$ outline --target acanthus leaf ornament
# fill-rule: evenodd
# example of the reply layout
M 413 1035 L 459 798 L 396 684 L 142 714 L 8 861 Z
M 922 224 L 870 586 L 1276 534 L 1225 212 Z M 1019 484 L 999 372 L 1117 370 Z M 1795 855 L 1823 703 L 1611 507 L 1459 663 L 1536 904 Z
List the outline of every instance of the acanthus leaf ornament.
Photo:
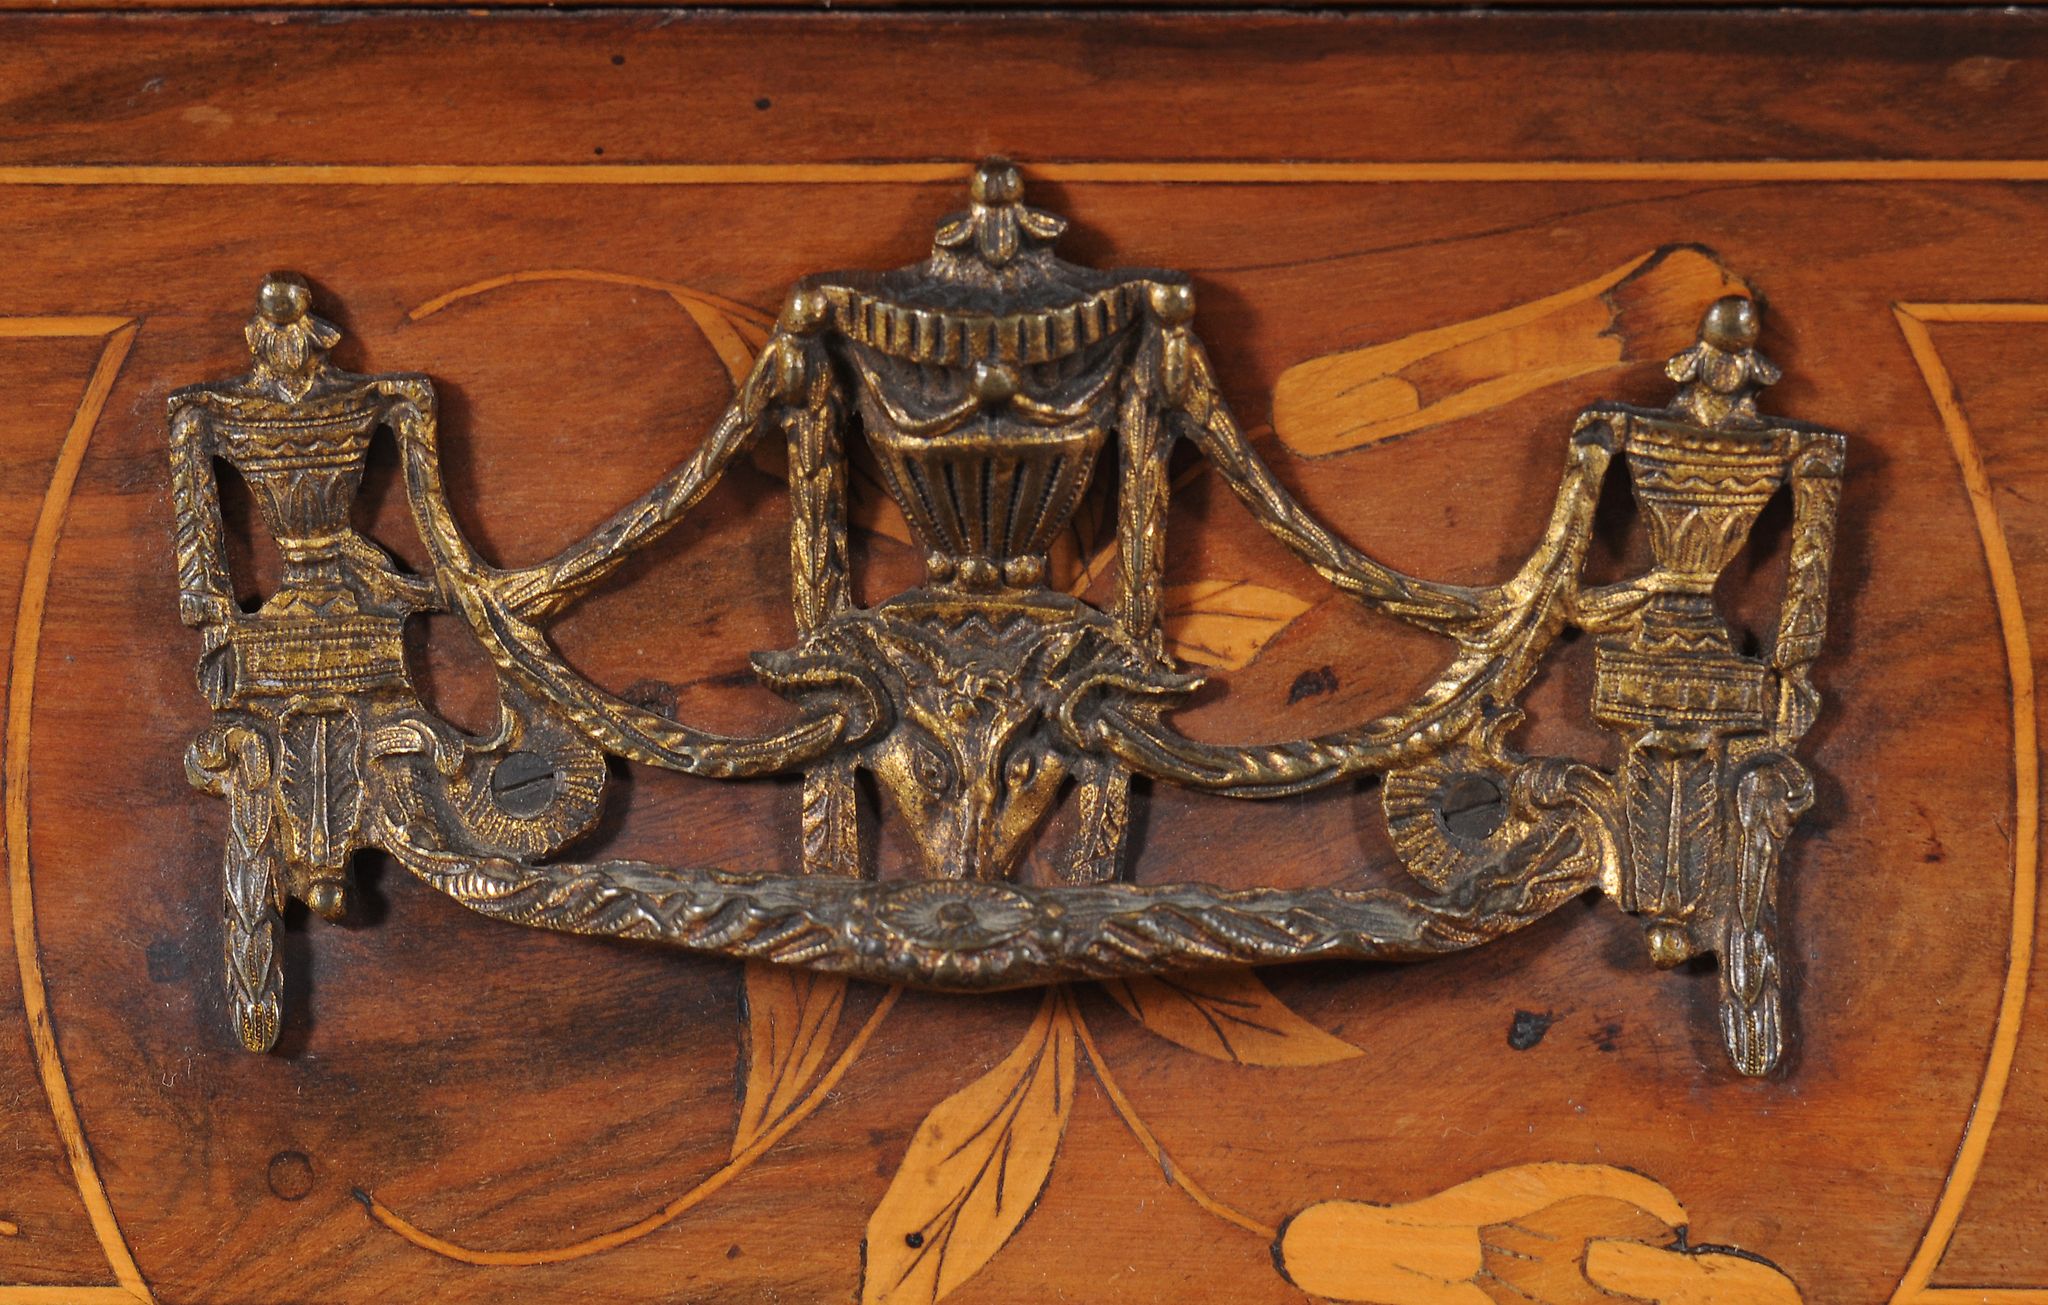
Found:
M 247 333 L 254 368 L 239 380 L 178 391 L 170 405 L 182 616 L 204 636 L 199 680 L 215 718 L 188 757 L 194 782 L 231 800 L 224 897 L 230 994 L 244 1043 L 261 1049 L 276 1038 L 278 913 L 289 896 L 338 913 L 351 852 L 373 845 L 471 909 L 538 928 L 640 938 L 884 980 L 974 989 L 1319 957 L 1413 960 L 1490 942 L 1596 887 L 1645 920 L 1653 962 L 1720 957 L 1724 1042 L 1742 1074 L 1768 1074 L 1784 1050 L 1774 886 L 1782 850 L 1812 791 L 1794 748 L 1812 722 L 1845 439 L 1837 432 L 1762 415 L 1755 397 L 1778 373 L 1758 351 L 1755 305 L 1730 297 L 1708 308 L 1697 343 L 1669 364 L 1679 393 L 1664 410 L 1597 404 L 1579 417 L 1545 537 L 1514 575 L 1490 588 L 1438 584 L 1385 567 L 1346 542 L 1286 491 L 1233 420 L 1192 326 L 1194 287 L 1176 272 L 1083 269 L 1054 254 L 1063 221 L 1024 204 L 1018 171 L 998 159 L 976 171 L 969 210 L 942 223 L 926 261 L 894 272 L 832 274 L 803 280 L 709 438 L 653 488 L 551 560 L 509 569 L 484 563 L 456 523 L 440 473 L 433 385 L 419 375 L 353 376 L 327 360 L 338 339 L 294 276 L 268 278 Z M 1168 657 L 1162 627 L 1170 453 L 1188 441 L 1269 531 L 1346 595 L 1453 643 L 1450 661 L 1412 703 L 1318 738 L 1232 745 L 1189 739 L 1171 718 L 1201 681 Z M 787 444 L 794 645 L 754 656 L 756 673 L 794 706 L 790 723 L 755 738 L 709 733 L 598 688 L 554 653 L 545 624 L 699 503 L 733 461 L 769 437 Z M 1347 779 L 1378 776 L 1391 836 L 1420 891 L 1328 887 L 1226 891 L 1201 882 L 1131 883 L 1127 865 L 1134 776 L 1243 799 L 1281 798 Z M 710 778 L 802 775 L 798 875 L 557 858 L 596 821 L 608 755 Z M 1595 718 L 1623 742 L 1617 769 L 1514 751 L 1517 699 L 1568 626 L 1596 639 Z M 458 613 L 493 662 L 502 690 L 501 726 L 488 737 L 468 737 L 424 708 L 405 673 L 400 636 L 410 615 L 438 607 Z M 1791 557 L 1777 635 L 1763 658 L 1736 650 L 1711 594 L 1765 501 L 1788 486 L 1795 506 Z M 926 564 L 923 584 L 869 608 L 853 600 L 848 547 L 848 445 L 864 438 Z M 411 577 L 347 524 L 369 440 L 381 428 L 395 436 L 430 574 Z M 1095 475 L 1114 478 L 1117 579 L 1108 611 L 1050 587 L 1047 554 Z M 218 458 L 245 478 L 285 560 L 278 591 L 248 613 L 233 600 L 212 468 Z M 1642 577 L 1593 588 L 1580 579 L 1601 484 L 1619 458 L 1647 519 L 1655 566 Z M 855 777 L 866 771 L 920 854 L 908 877 L 874 877 Z M 1054 806 L 1071 799 L 1080 818 L 1045 885 L 1016 877 Z

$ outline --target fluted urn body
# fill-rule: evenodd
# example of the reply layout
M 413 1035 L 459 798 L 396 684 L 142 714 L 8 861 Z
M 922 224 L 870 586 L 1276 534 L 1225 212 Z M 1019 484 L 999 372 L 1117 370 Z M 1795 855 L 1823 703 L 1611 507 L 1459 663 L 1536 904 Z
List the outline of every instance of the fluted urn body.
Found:
M 969 592 L 1035 588 L 1043 582 L 1046 550 L 1073 514 L 1118 419 L 1150 289 L 1166 274 L 1093 270 L 1059 260 L 1051 249 L 1062 220 L 1019 203 L 1015 171 L 1004 165 L 977 174 L 973 208 L 941 225 L 928 260 L 888 274 L 841 273 L 810 284 L 829 305 L 842 365 L 853 374 L 862 424 L 888 489 L 927 556 L 931 582 Z

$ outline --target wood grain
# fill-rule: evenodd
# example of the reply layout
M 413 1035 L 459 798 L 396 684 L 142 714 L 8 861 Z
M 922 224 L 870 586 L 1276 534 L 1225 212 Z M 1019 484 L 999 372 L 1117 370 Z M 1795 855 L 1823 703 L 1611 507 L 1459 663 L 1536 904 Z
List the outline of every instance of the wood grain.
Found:
M 377 9 L 414 7 L 411 0 L 354 0 L 346 6 L 323 5 L 319 0 L 266 0 L 225 6 L 210 0 L 0 0 L 0 9 L 36 13 L 141 13 L 231 9 L 258 10 Z M 962 10 L 1025 17 L 1036 11 L 1081 11 L 1102 7 L 1094 0 L 877 0 L 734 0 L 720 8 L 765 9 L 885 11 Z M 1376 0 L 1173 0 L 1124 0 L 1120 8 L 1189 11 L 1296 11 L 1381 10 L 1391 7 Z M 1810 0 L 1803 7 L 1824 10 L 1835 8 L 1975 7 L 1976 0 Z M 570 8 L 551 0 L 491 0 L 464 8 L 473 17 L 496 11 Z M 1647 0 L 1633 7 L 1643 9 L 1728 8 L 1721 0 Z M 1502 0 L 1493 8 L 1563 8 L 1557 0 Z M 656 9 L 669 7 L 661 0 L 612 0 L 605 8 Z M 1462 0 L 1419 0 L 1403 9 L 1464 8 Z M 1746 3 L 1736 8 L 1777 8 L 1760 3 Z
M 1630 166 L 1673 160 L 1758 163 L 2038 159 L 2045 86 L 2028 72 L 2048 41 L 2039 18 L 2026 11 L 1952 18 L 1924 12 L 1729 14 L 1707 21 L 1688 11 L 1618 15 L 1231 15 L 1195 22 L 1134 12 L 1015 22 L 998 13 L 839 15 L 781 18 L 686 10 L 679 16 L 567 12 L 485 17 L 442 39 L 436 19 L 398 13 L 161 16 L 146 42 L 102 40 L 139 19 L 52 22 L 18 14 L 0 23 L 0 104 L 13 128 L 0 142 L 0 164 L 657 165 L 778 166 L 887 161 L 943 172 L 993 151 L 1037 163 L 1436 163 L 1468 168 L 1537 161 Z M 876 43 L 916 51 L 919 67 L 973 69 L 974 76 L 905 76 L 901 60 L 870 55 Z M 1620 76 L 1631 89 L 1627 109 L 1588 93 Z M 1710 94 L 1715 71 L 1740 66 L 1740 94 Z
M 2048 34 L 2030 14 L 1307 16 L 594 14 L 0 17 L 0 318 L 100 320 L 93 338 L 0 342 L 0 628 L 14 633 L 9 784 L 10 1004 L 39 980 L 75 1118 L 137 1282 L 161 1302 L 855 1299 L 864 1238 L 932 1112 L 1000 1063 L 1045 1019 L 1038 994 L 969 999 L 848 988 L 826 1046 L 791 1040 L 797 1097 L 763 1082 L 775 1123 L 735 1153 L 745 1103 L 741 967 L 493 925 L 373 863 L 363 920 L 291 923 L 286 1046 L 252 1058 L 217 1032 L 219 810 L 185 788 L 178 756 L 203 717 L 174 600 L 161 411 L 168 389 L 235 369 L 249 292 L 272 266 L 300 268 L 347 329 L 346 362 L 436 376 L 464 523 L 500 561 L 538 559 L 636 493 L 695 442 L 728 395 L 735 352 L 803 272 L 916 258 L 974 154 L 1014 151 L 1086 260 L 1185 268 L 1201 287 L 1200 328 L 1246 425 L 1271 424 L 1289 370 L 1457 336 L 1691 241 L 1768 299 L 1765 347 L 1788 374 L 1769 402 L 1853 432 L 1825 712 L 1811 742 L 1820 798 L 1787 869 L 1797 1051 L 1785 1078 L 1737 1084 L 1719 1069 L 1709 974 L 1651 974 L 1632 925 L 1590 905 L 1481 953 L 1403 971 L 1316 967 L 1261 976 L 1275 1003 L 1363 1054 L 1311 1065 L 1225 1064 L 1146 1028 L 1093 989 L 1072 993 L 1071 1104 L 1036 1202 L 945 1299 L 1301 1300 L 1273 1265 L 1275 1231 L 1318 1202 L 1400 1207 L 1518 1167 L 1572 1162 L 1643 1173 L 1684 1206 L 1691 1240 L 1766 1256 L 1808 1301 L 2048 1299 L 2037 1177 L 2048 1156 L 2048 1057 L 2023 817 L 2039 803 L 2025 684 L 2048 598 L 2048 459 L 2038 432 L 2048 328 L 2021 319 L 1894 306 L 2048 302 Z M 1491 398 L 1329 457 L 1264 446 L 1291 487 L 1354 539 L 1405 568 L 1464 582 L 1498 577 L 1541 529 L 1572 413 L 1593 399 L 1662 400 L 1655 360 L 1585 354 L 1585 320 L 1540 337 L 1573 366 L 1529 384 L 1512 348 L 1481 349 L 1428 381 L 1514 378 Z M 565 623 L 562 647 L 591 676 L 733 729 L 781 710 L 745 676 L 747 652 L 787 644 L 786 515 L 773 468 L 741 468 L 688 524 Z M 1308 604 L 1203 700 L 1189 728 L 1230 739 L 1331 729 L 1402 698 L 1442 649 L 1331 596 L 1191 464 L 1175 500 L 1169 579 L 1243 581 Z M 0 1302 L 133 1298 L 101 1240 L 27 1019 L 0 1056 L 0 1221 Z M 1371 790 L 1265 805 L 1146 793 L 1140 874 L 1297 882 L 1395 874 Z M 794 790 L 633 772 L 605 848 L 791 871 Z M 1585 1271 L 1682 1299 L 1731 1300 L 1724 1264 L 1615 1241 Z M 1583 645 L 1538 686 L 1530 745 L 1600 755 Z M 432 620 L 419 642 L 423 681 L 451 717 L 484 724 L 489 681 L 457 630 Z M 105 333 L 136 323 L 51 532 L 36 529 Z M 874 530 L 857 542 L 864 595 L 888 595 L 918 573 L 913 550 Z M 418 564 L 388 459 L 366 490 L 365 523 Z M 1594 567 L 1615 576 L 1641 554 L 1616 501 Z M 1752 627 L 1775 600 L 1762 561 L 1726 597 Z M 268 548 L 257 540 L 236 565 L 260 587 Z

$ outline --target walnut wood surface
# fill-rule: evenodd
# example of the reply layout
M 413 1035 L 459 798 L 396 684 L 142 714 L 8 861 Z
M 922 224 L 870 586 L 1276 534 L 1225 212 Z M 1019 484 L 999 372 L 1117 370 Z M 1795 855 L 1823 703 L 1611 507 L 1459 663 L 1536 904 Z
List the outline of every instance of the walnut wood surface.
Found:
M 1202 12 L 1220 10 L 1252 12 L 1476 9 L 1465 0 L 1419 0 L 1397 5 L 1378 0 L 1122 0 L 1111 6 L 1092 0 L 769 0 L 734 0 L 719 8 L 806 10 L 1005 12 L 1017 18 L 1035 12 L 1108 9 Z M 135 13 L 205 10 L 365 10 L 418 8 L 416 0 L 354 0 L 344 5 L 323 4 L 320 0 L 273 0 L 224 6 L 212 0 L 0 0 L 0 12 Z M 600 8 L 615 9 L 670 9 L 664 0 L 617 0 L 604 4 L 564 4 L 556 0 L 492 0 L 487 4 L 464 6 L 469 11 Z M 1798 8 L 1818 9 L 1981 8 L 1981 0 L 1808 0 Z M 1640 10 L 1726 8 L 1776 9 L 1781 6 L 1750 0 L 1731 6 L 1723 0 L 1639 0 L 1627 8 Z M 1559 0 L 1500 0 L 1486 7 L 1533 10 L 1580 7 Z
M 2048 312 L 1951 306 L 2048 303 L 2048 32 L 2031 16 L 929 17 L 621 15 L 0 17 L 0 629 L 10 631 L 10 950 L 0 1000 L 48 1012 L 0 1043 L 0 1285 L 0 1302 L 100 1300 L 130 1252 L 139 1290 L 159 1302 L 855 1299 L 865 1236 L 895 1216 L 891 1179 L 1020 1047 L 1070 1058 L 1019 1154 L 1044 1155 L 1050 1181 L 948 1300 L 1300 1301 L 1274 1260 L 1277 1225 L 1318 1201 L 1412 1202 L 1507 1167 L 1566 1161 L 1646 1174 L 1685 1203 L 1692 1244 L 1734 1245 L 1776 1263 L 1807 1301 L 2048 1301 L 2040 1174 L 2048 1161 L 2048 981 L 2009 964 L 2032 938 L 2028 777 L 2030 637 L 2048 639 L 2048 448 L 2040 439 Z M 1268 424 L 1289 367 L 1529 304 L 1683 241 L 1769 300 L 1764 346 L 1786 369 L 1771 405 L 1852 432 L 1824 713 L 1809 745 L 1820 794 L 1787 866 L 1796 1052 L 1782 1078 L 1738 1083 L 1719 1068 L 1708 973 L 1651 974 L 1632 923 L 1589 905 L 1481 952 L 1403 971 L 1321 967 L 1269 974 L 1279 1049 L 1212 1044 L 1124 992 L 953 998 L 850 988 L 828 1022 L 813 997 L 744 985 L 831 1030 L 804 1082 L 824 1085 L 789 1132 L 660 1229 L 558 1263 L 465 1263 L 609 1236 L 724 1173 L 773 1112 L 747 1083 L 740 967 L 492 924 L 373 864 L 369 917 L 352 928 L 294 921 L 285 1046 L 255 1058 L 220 1031 L 217 865 L 224 812 L 185 787 L 179 757 L 202 719 L 172 575 L 162 399 L 174 386 L 236 370 L 248 294 L 271 267 L 302 269 L 349 333 L 342 360 L 435 376 L 465 525 L 501 560 L 539 559 L 639 491 L 696 440 L 730 392 L 716 347 L 659 285 L 673 283 L 771 311 L 798 274 L 915 258 L 975 155 L 1013 152 L 1089 261 L 1184 268 L 1201 286 L 1201 330 L 1246 425 Z M 1283 478 L 1322 514 L 1397 566 L 1458 582 L 1498 577 L 1541 530 L 1573 412 L 1591 400 L 1662 401 L 1658 329 L 1619 330 L 1614 363 L 1349 452 L 1313 460 L 1266 441 Z M 785 509 L 772 468 L 750 468 L 561 628 L 576 665 L 717 727 L 772 720 L 779 704 L 744 675 L 748 651 L 787 644 Z M 1333 729 L 1401 699 L 1441 649 L 1348 606 L 1198 478 L 1176 499 L 1170 577 L 1248 581 L 1292 597 L 1301 610 L 1188 719 L 1191 731 L 1229 739 Z M 1395 874 L 1370 790 L 1264 805 L 1151 793 L 1138 874 L 1247 884 Z M 607 850 L 793 871 L 795 792 L 634 772 Z M 1584 646 L 1538 686 L 1533 740 L 1600 756 Z M 489 684 L 455 628 L 434 621 L 420 651 L 435 701 L 480 726 Z M 918 573 L 912 550 L 871 533 L 858 544 L 865 595 L 894 593 Z M 418 564 L 388 457 L 367 492 L 377 534 Z M 54 1095 L 74 1103 L 106 1213 L 80 1194 Z M 1618 576 L 1635 555 L 1619 499 L 1596 570 Z M 1754 623 L 1776 596 L 1738 583 L 1729 605 Z

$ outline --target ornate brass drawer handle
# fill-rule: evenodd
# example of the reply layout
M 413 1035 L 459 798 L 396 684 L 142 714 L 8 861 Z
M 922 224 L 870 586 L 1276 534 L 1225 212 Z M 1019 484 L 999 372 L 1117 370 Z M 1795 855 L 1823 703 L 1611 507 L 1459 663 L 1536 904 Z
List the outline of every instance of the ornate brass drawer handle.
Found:
M 1284 489 L 1237 428 L 1191 327 L 1195 291 L 1178 273 L 1082 269 L 1053 254 L 1063 221 L 1023 203 L 1017 170 L 997 160 L 976 172 L 969 209 L 940 223 L 930 258 L 900 271 L 816 276 L 797 285 L 768 344 L 707 440 L 651 490 L 552 560 L 508 570 L 486 565 L 454 520 L 438 465 L 435 389 L 423 375 L 354 376 L 328 361 L 338 337 L 291 275 L 266 279 L 245 335 L 255 363 L 243 378 L 181 390 L 169 402 L 182 618 L 204 638 L 197 678 L 214 716 L 186 758 L 194 785 L 227 798 L 226 954 L 231 1005 L 245 1046 L 266 1050 L 278 1033 L 281 909 L 294 896 L 329 917 L 346 909 L 350 854 L 374 846 L 467 907 L 532 927 L 641 938 L 890 980 L 963 989 L 1322 956 L 1404 961 L 1469 948 L 1510 933 L 1594 887 L 1644 919 L 1655 964 L 1719 955 L 1723 1040 L 1742 1074 L 1769 1073 L 1784 1046 L 1774 900 L 1778 857 L 1812 790 L 1794 749 L 1813 721 L 1844 436 L 1758 413 L 1755 396 L 1779 374 L 1757 350 L 1757 310 L 1741 297 L 1708 307 L 1697 342 L 1667 366 L 1679 390 L 1667 409 L 1598 404 L 1577 418 L 1548 531 L 1519 572 L 1491 588 L 1440 584 L 1395 572 L 1347 544 Z M 1227 747 L 1183 736 L 1170 716 L 1200 682 L 1165 656 L 1162 617 L 1169 450 L 1190 440 L 1267 530 L 1364 605 L 1452 641 L 1450 664 L 1405 708 L 1324 737 Z M 747 447 L 772 432 L 789 445 L 794 647 L 755 656 L 757 674 L 794 705 L 790 724 L 761 738 L 719 736 L 625 701 L 578 676 L 550 647 L 545 623 L 688 513 Z M 1239 798 L 1281 798 L 1355 776 L 1380 776 L 1387 826 L 1418 890 L 1247 890 L 1124 881 L 1133 775 Z M 599 816 L 608 755 L 722 780 L 801 772 L 801 875 L 558 858 Z M 1568 625 L 1596 636 L 1595 718 L 1623 741 L 1617 770 L 1512 749 L 1518 697 Z M 863 609 L 849 591 L 846 444 L 863 432 L 927 560 L 925 585 Z M 401 635 L 415 612 L 456 611 L 495 663 L 503 710 L 490 736 L 467 735 L 426 710 L 409 681 Z M 1765 659 L 1735 650 L 1711 593 L 1766 501 L 1789 485 L 1795 531 L 1776 636 Z M 1107 612 L 1047 587 L 1046 553 L 1109 447 L 1118 479 L 1116 599 Z M 370 440 L 392 431 L 432 571 L 410 576 L 348 523 Z M 1637 579 L 1591 588 L 1579 579 L 1601 483 L 1619 454 L 1646 519 L 1656 565 Z M 241 475 L 282 554 L 282 579 L 256 612 L 238 607 L 227 569 L 215 460 Z M 856 770 L 869 770 L 923 855 L 916 878 L 878 880 L 865 863 Z M 1014 882 L 1020 857 L 1069 787 L 1081 818 L 1050 885 Z

